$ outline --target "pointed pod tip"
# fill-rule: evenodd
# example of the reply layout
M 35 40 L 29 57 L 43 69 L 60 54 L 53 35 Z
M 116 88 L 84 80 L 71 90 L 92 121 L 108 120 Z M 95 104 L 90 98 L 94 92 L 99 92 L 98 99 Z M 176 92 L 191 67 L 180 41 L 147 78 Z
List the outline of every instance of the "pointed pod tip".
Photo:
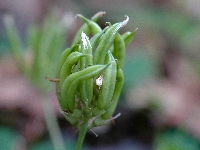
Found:
M 126 15 L 125 14 L 126 19 L 122 22 L 122 27 L 123 27 L 128 23 L 129 19 L 130 18 Z
M 76 18 L 80 15 L 82 14 L 76 14 L 75 17 Z
M 107 22 L 105 23 L 106 27 L 108 25 L 109 26 L 113 25 L 109 22 Z
M 98 12 L 94 15 L 94 17 L 98 16 L 101 17 L 107 13 L 104 11 L 100 11 Z
M 131 34 L 133 35 L 137 32 L 138 28 L 136 28 Z
M 86 18 L 81 14 L 76 14 L 75 17 L 76 19 L 78 17 L 84 20 L 87 20 L 87 18 Z
M 136 33 L 138 29 L 137 27 L 133 32 L 134 33 Z
M 80 18 L 85 22 L 89 22 L 90 20 L 85 17 L 84 16 L 80 14 L 76 14 L 75 17 L 75 18 L 79 17 Z

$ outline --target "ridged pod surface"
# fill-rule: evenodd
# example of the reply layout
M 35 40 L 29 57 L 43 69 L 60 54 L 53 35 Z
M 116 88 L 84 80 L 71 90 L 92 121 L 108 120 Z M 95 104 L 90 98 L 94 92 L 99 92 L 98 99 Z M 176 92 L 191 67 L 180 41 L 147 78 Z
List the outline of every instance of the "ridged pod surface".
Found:
M 120 113 L 114 117 L 112 117 L 116 108 L 124 82 L 123 68 L 125 59 L 126 48 L 133 38 L 137 29 L 132 32 L 126 32 L 122 35 L 120 34 L 119 30 L 128 23 L 129 19 L 128 15 L 124 21 L 112 24 L 108 22 L 106 27 L 103 29 L 95 22 L 106 12 L 99 12 L 89 19 L 81 15 L 76 15 L 82 19 L 83 19 L 84 23 L 77 32 L 72 42 L 72 46 L 63 51 L 60 57 L 55 81 L 56 83 L 56 91 L 61 109 L 61 111 L 67 120 L 73 125 L 79 129 L 83 127 L 87 129 L 90 129 L 94 127 L 104 125 L 110 122 L 120 116 Z M 91 125 L 87 124 L 89 120 L 91 120 Z

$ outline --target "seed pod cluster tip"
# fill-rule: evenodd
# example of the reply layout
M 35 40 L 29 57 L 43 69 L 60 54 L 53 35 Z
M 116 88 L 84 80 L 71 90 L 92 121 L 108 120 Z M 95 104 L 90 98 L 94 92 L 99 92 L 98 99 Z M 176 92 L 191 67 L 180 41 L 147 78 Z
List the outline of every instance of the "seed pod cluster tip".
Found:
M 99 12 L 90 19 L 88 19 L 82 15 L 78 14 L 77 16 L 81 18 L 84 22 L 73 39 L 72 46 L 63 51 L 60 58 L 56 75 L 56 93 L 58 98 L 62 113 L 70 123 L 80 129 L 81 124 L 85 118 L 93 120 L 93 121 L 88 127 L 88 129 L 106 124 L 121 115 L 118 115 L 112 118 L 114 112 L 124 83 L 123 68 L 125 59 L 126 47 L 133 39 L 135 32 L 128 32 L 121 35 L 119 32 L 121 28 L 125 26 L 129 22 L 129 18 L 127 15 L 125 20 L 114 24 L 110 24 L 103 29 L 98 25 L 97 20 L 105 14 L 105 12 Z

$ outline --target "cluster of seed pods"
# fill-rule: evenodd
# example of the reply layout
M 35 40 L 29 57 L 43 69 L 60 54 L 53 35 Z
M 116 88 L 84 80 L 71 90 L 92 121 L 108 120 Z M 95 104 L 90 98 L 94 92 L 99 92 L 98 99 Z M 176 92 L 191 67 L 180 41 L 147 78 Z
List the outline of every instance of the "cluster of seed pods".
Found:
M 121 35 L 118 31 L 127 24 L 130 18 L 127 15 L 125 20 L 114 24 L 108 23 L 106 27 L 103 29 L 95 22 L 106 12 L 99 12 L 90 19 L 88 19 L 81 15 L 76 15 L 82 19 L 83 19 L 84 23 L 77 32 L 72 43 L 72 46 L 63 51 L 60 57 L 56 78 L 60 80 L 56 84 L 56 92 L 62 112 L 67 120 L 74 126 L 80 128 L 84 118 L 88 118 L 92 120 L 92 124 L 88 125 L 88 129 L 109 123 L 116 108 L 121 91 L 124 81 L 123 69 L 125 58 L 126 48 L 133 38 L 136 31 L 130 32 L 126 32 Z M 119 114 L 111 119 L 118 117 L 121 114 Z

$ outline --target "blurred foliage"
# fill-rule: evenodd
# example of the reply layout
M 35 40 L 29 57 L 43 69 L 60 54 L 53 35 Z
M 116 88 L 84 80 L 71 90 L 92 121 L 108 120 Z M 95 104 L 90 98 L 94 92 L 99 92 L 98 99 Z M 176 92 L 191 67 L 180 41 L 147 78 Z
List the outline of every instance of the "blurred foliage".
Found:
M 56 71 L 56 65 L 60 56 L 61 52 L 64 48 L 66 41 L 66 36 L 67 32 L 66 25 L 62 21 L 64 20 L 59 20 L 52 14 L 46 15 L 46 18 L 41 26 L 32 24 L 28 27 L 26 38 L 22 40 L 18 31 L 15 25 L 13 16 L 6 15 L 4 20 L 5 26 L 6 31 L 12 52 L 14 58 L 21 72 L 31 83 L 33 87 L 37 89 L 41 100 L 42 109 L 44 114 L 40 114 L 43 116 L 54 147 L 54 149 L 64 150 L 64 144 L 57 120 L 57 117 L 54 109 L 53 104 L 49 99 L 49 94 L 52 89 L 53 84 L 47 80 L 45 80 L 45 76 L 55 77 Z
M 19 139 L 18 136 L 19 136 L 16 130 L 11 127 L 1 125 L 0 128 L 0 145 L 2 146 L 0 146 L 2 150 L 12 150 L 15 146 L 16 148 L 18 141 L 19 143 Z
M 33 144 L 29 149 L 30 150 L 54 150 L 53 145 L 50 139 L 46 139 L 39 141 Z M 68 142 L 65 142 L 65 144 L 66 150 L 71 150 L 75 149 L 76 141 L 76 140 L 72 138 L 73 139 L 66 139 L 68 140 L 64 139 Z
M 124 90 L 126 90 L 126 88 L 128 88 L 132 86 L 136 86 L 142 82 L 143 82 L 155 77 L 157 73 L 157 68 L 154 60 L 146 53 L 142 51 L 138 52 L 130 52 L 127 56 L 125 66 L 124 68 L 125 80 Z
M 154 144 L 152 150 L 198 150 L 200 149 L 200 145 L 198 141 L 190 136 L 190 135 L 183 131 L 179 129 L 168 129 L 168 130 L 161 132 L 156 135 Z
M 56 69 L 56 64 L 58 63 L 58 59 L 61 53 L 64 48 L 66 41 L 66 36 L 67 32 L 66 27 L 61 21 L 57 21 L 53 15 L 48 15 L 45 19 L 42 27 L 32 24 L 28 27 L 27 31 L 26 40 L 21 40 L 20 35 L 17 30 L 14 24 L 14 20 L 13 20 L 12 16 L 5 16 L 5 25 L 6 31 L 12 52 L 18 64 L 19 68 L 32 83 L 34 85 L 38 88 L 45 92 L 49 90 L 52 85 L 50 82 L 44 80 L 44 76 L 50 76 L 55 75 Z
M 133 81 L 134 79 L 137 83 L 145 81 L 149 78 L 152 79 L 152 75 L 153 76 L 158 78 L 159 72 L 159 68 L 158 63 L 161 56 L 159 53 L 162 53 L 166 49 L 170 47 L 173 51 L 179 50 L 184 55 L 190 54 L 193 58 L 197 53 L 193 53 L 193 55 L 191 55 L 193 47 L 198 43 L 198 36 L 190 33 L 191 36 L 184 40 L 183 39 L 188 33 L 191 30 L 195 30 L 196 34 L 198 34 L 194 27 L 198 25 L 199 23 L 183 13 L 173 10 L 168 10 L 161 7 L 160 8 L 155 6 L 153 7 L 146 6 L 142 7 L 125 8 L 128 15 L 130 13 L 130 24 L 139 28 L 138 32 L 135 36 L 141 38 L 146 38 L 145 35 L 150 38 L 145 41 L 147 39 L 139 39 L 140 44 L 134 43 L 139 49 L 133 47 L 129 47 L 127 54 L 126 71 L 129 67 L 129 71 L 130 73 L 128 77 L 128 71 L 126 80 Z M 150 34 L 156 34 L 160 33 L 165 41 L 162 41 L 165 49 L 159 49 L 160 47 L 152 40 L 160 40 L 158 39 L 149 39 L 151 38 Z M 142 61 L 140 65 L 140 62 L 139 62 L 137 66 L 135 65 L 135 61 Z M 141 74 L 137 76 L 137 68 L 140 73 Z M 146 57 L 140 57 L 141 52 L 143 56 L 146 55 Z M 136 74 L 130 71 L 131 70 L 135 70 Z M 146 68 L 140 68 L 141 66 L 145 67 L 146 62 Z M 185 49 L 180 49 L 181 45 Z M 132 76 L 132 79 L 130 80 L 129 76 Z M 133 82 L 132 85 L 135 86 L 135 82 Z M 138 55 L 137 51 L 141 51 Z M 140 75 L 140 80 L 137 79 Z M 118 11 L 117 13 L 122 13 Z M 145 31 L 147 33 L 142 33 Z M 198 52 L 197 48 L 196 49 Z

